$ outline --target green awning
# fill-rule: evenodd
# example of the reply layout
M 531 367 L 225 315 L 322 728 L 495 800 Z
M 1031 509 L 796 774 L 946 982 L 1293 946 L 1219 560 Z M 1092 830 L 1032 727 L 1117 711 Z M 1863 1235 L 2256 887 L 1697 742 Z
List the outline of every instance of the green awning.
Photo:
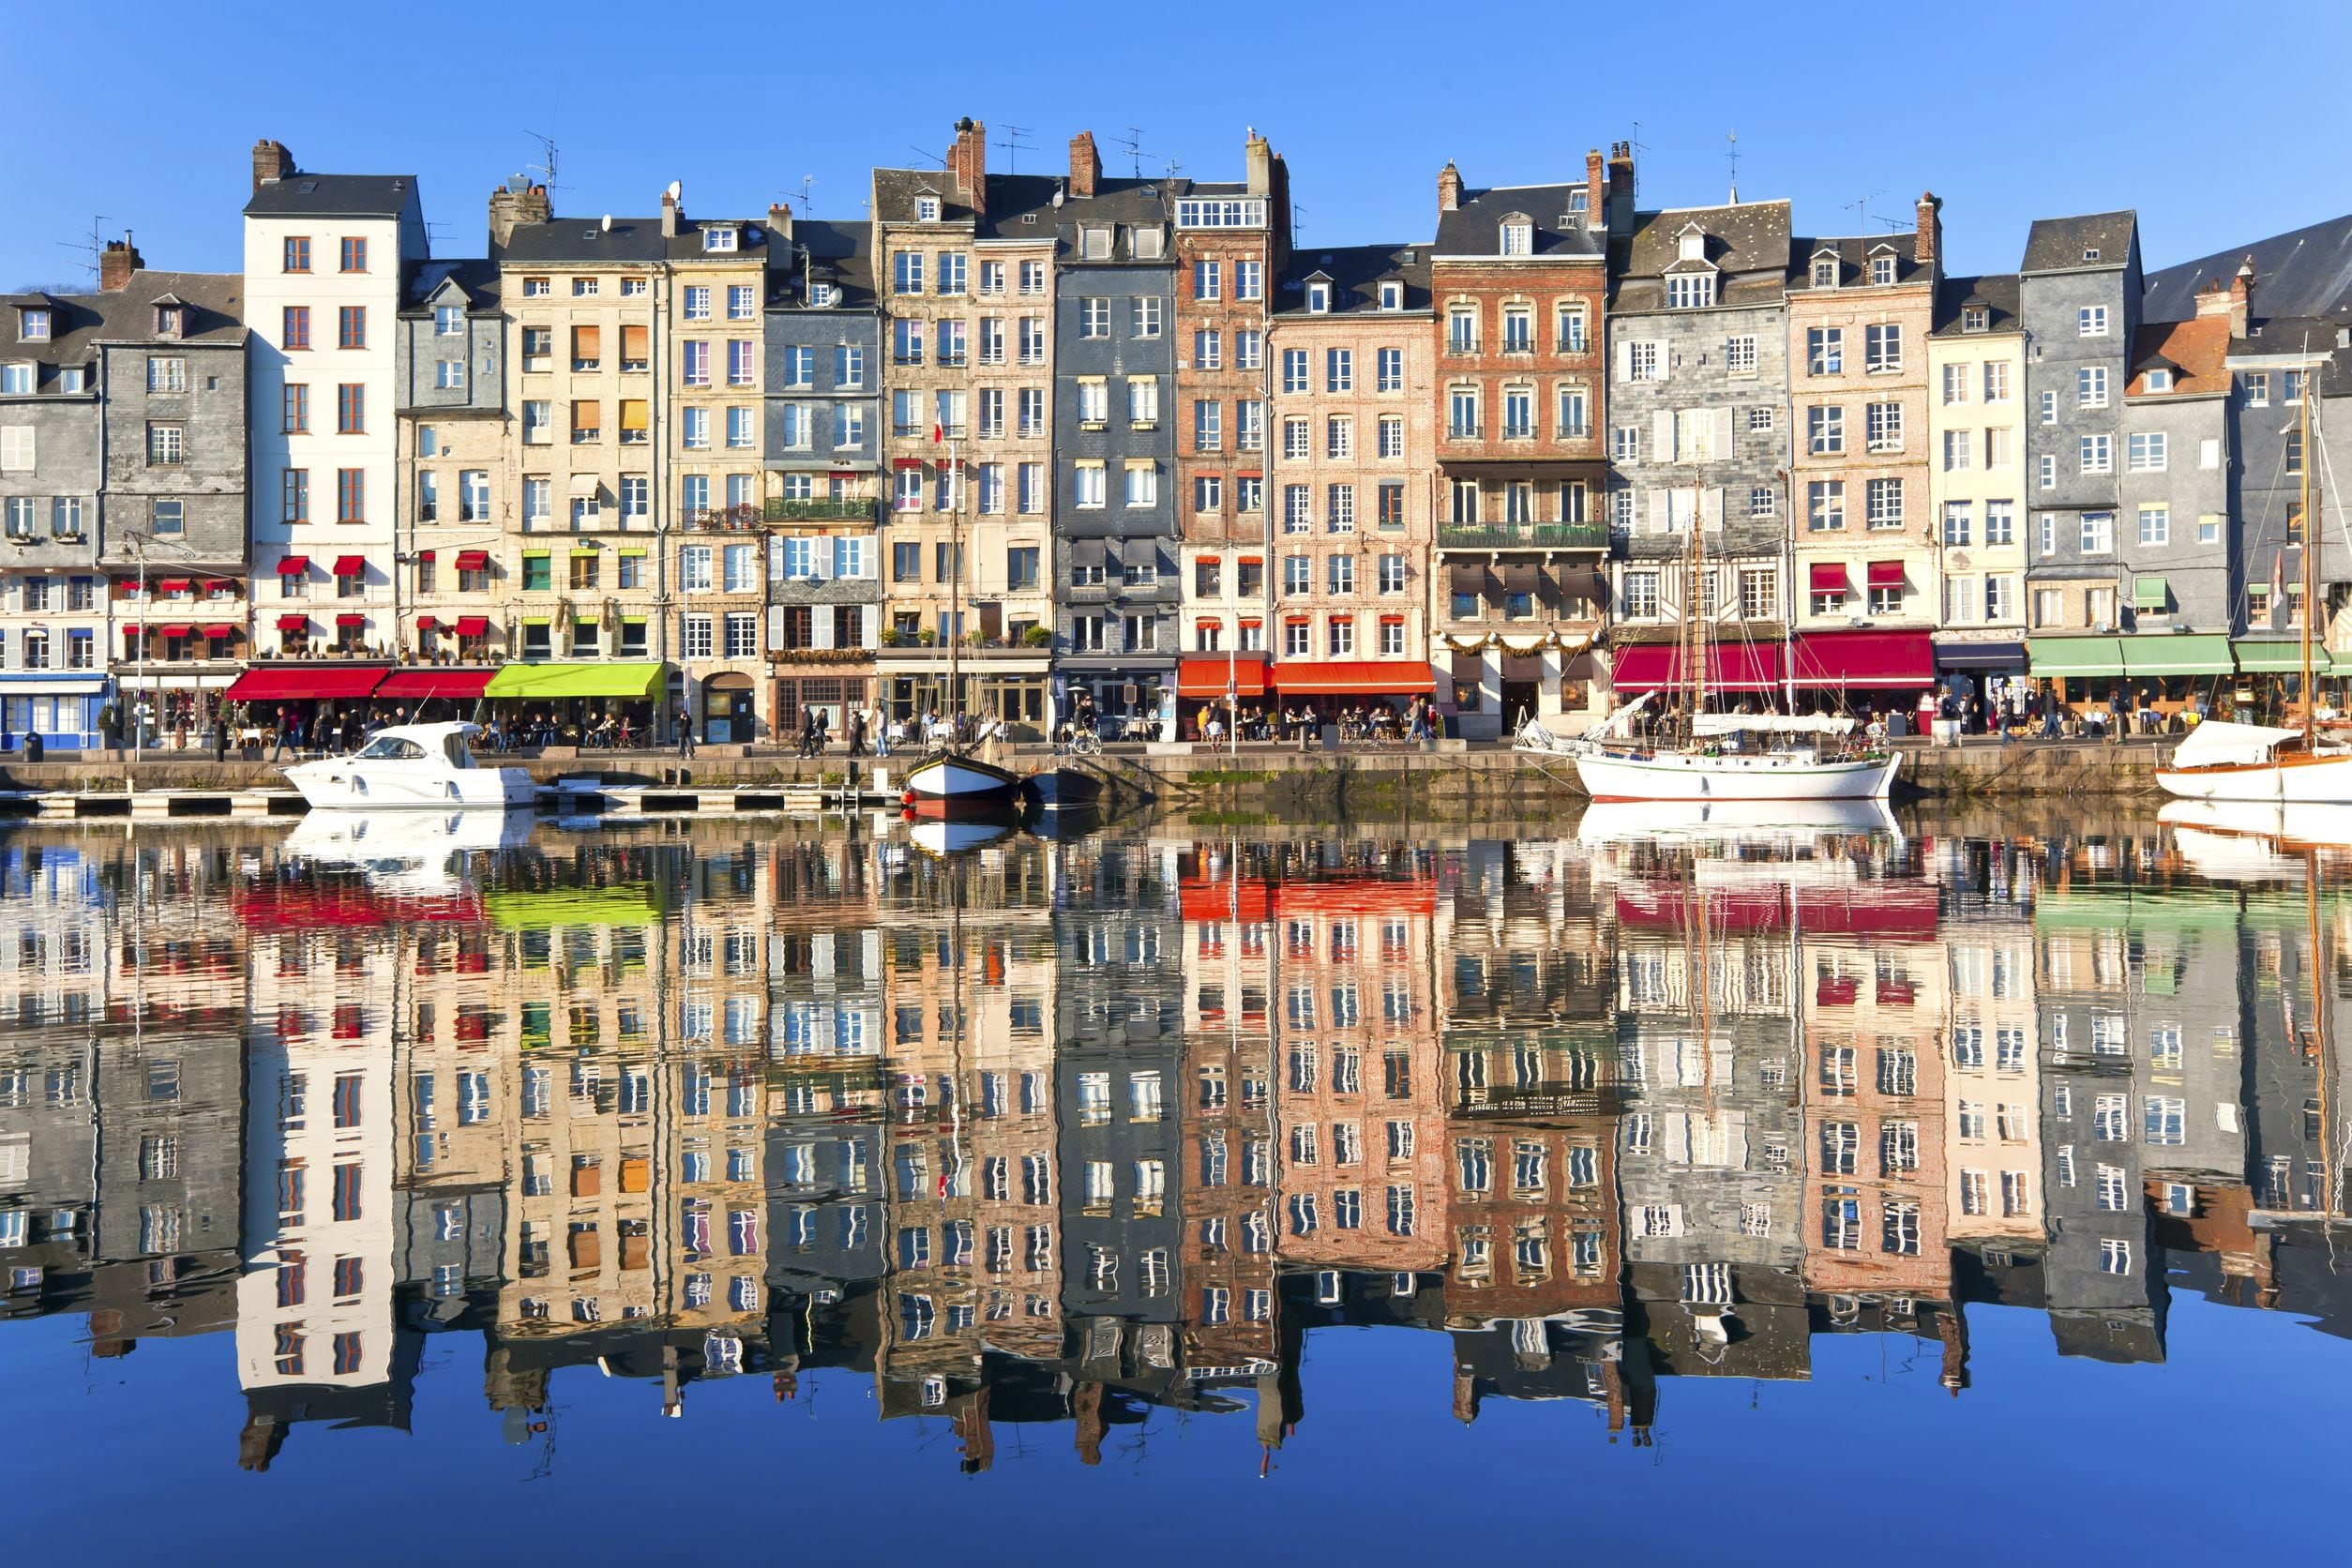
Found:
M 483 695 L 490 698 L 567 699 L 571 698 L 647 699 L 653 697 L 662 679 L 664 666 L 657 662 L 507 664 L 493 674 Z
M 2239 641 L 2233 644 L 2239 671 L 2246 673 L 2299 674 L 2301 668 L 2301 647 L 2299 640 L 2290 641 Z M 2326 651 L 2315 644 L 2313 650 L 2313 667 L 2315 675 L 2331 674 L 2331 662 Z
M 2162 611 L 2169 602 L 2169 591 L 2167 580 L 2162 576 L 2139 576 L 2134 580 L 2133 599 L 2134 609 Z
M 2029 666 L 2032 675 L 2059 677 L 2109 676 L 2120 673 L 2123 668 L 2122 649 L 2117 637 L 2037 637 L 2027 640 Z
M 2125 671 L 2132 676 L 2209 675 L 2229 675 L 2234 670 L 2228 641 L 2224 636 L 2201 634 L 2190 635 L 2151 633 L 2120 640 Z

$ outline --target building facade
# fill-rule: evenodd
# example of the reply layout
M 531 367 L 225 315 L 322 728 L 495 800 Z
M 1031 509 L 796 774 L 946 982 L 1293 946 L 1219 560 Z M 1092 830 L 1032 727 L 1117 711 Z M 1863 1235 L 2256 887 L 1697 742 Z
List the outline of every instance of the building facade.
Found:
M 1937 672 L 1948 685 L 1975 680 L 1988 692 L 2025 673 L 2025 580 L 2028 564 L 2025 482 L 2026 346 L 2013 274 L 1944 279 L 1935 322 L 1927 342 L 1929 504 L 1938 554 L 1936 570 L 1944 589 L 1936 643 Z

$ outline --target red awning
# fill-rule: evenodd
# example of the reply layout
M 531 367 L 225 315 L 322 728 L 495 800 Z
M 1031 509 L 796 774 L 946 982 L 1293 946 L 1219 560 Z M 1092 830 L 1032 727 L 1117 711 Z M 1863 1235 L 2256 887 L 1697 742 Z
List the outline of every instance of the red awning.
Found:
M 485 669 L 423 669 L 397 670 L 388 674 L 373 694 L 380 699 L 421 700 L 438 698 L 460 701 L 479 699 L 495 671 Z
M 305 614 L 281 615 L 278 621 L 278 629 L 281 632 L 307 631 L 309 625 L 309 617 Z
M 416 619 L 415 625 L 419 630 L 436 629 L 438 626 L 436 617 L 430 615 L 419 615 Z
M 185 624 L 164 625 L 157 628 L 157 634 L 167 639 L 175 638 L 187 638 L 190 632 L 190 626 Z
M 339 614 L 336 617 L 336 623 L 339 627 L 364 627 L 368 619 L 363 613 L 347 612 Z
M 216 596 L 224 594 L 234 596 L 240 584 L 234 580 L 208 580 L 204 585 L 207 593 Z
M 489 557 L 487 550 L 475 550 L 458 551 L 454 563 L 455 568 L 460 572 L 488 570 Z
M 228 689 L 224 697 L 231 701 L 265 701 L 284 700 L 351 700 L 370 696 L 387 672 L 386 665 L 269 666 L 248 669 Z
M 237 628 L 232 624 L 221 623 L 204 626 L 201 629 L 204 636 L 209 639 L 220 639 L 231 638 L 235 635 Z
M 1874 589 L 1884 588 L 1899 589 L 1905 586 L 1906 575 L 1904 564 L 1900 561 L 1874 561 L 1867 564 L 1866 578 L 1868 586 Z
M 460 637 L 482 636 L 488 632 L 490 624 L 488 618 L 483 616 L 466 616 L 456 619 L 455 629 Z
M 1722 643 L 1711 650 L 1708 660 L 1708 681 L 1711 691 L 1772 691 L 1781 686 L 1784 668 L 1781 643 Z M 1681 649 L 1673 644 L 1640 644 L 1619 649 L 1612 682 L 1620 697 L 1678 686 L 1681 680 Z
M 1333 660 L 1329 661 L 1285 660 L 1273 667 L 1270 683 L 1285 695 L 1386 696 L 1433 692 L 1435 681 L 1432 669 L 1425 660 L 1365 661 Z
M 415 553 L 414 559 L 418 563 L 432 562 L 436 560 L 436 551 L 429 549 L 419 550 Z
M 1807 633 L 1797 638 L 1795 653 L 1796 684 L 1802 686 L 1835 686 L 1878 688 L 1904 686 L 1931 687 L 1936 680 L 1932 634 L 1922 631 L 1849 631 Z
M 182 579 L 165 579 L 155 582 L 152 586 L 155 592 L 162 594 L 188 593 L 191 586 L 189 580 Z
M 368 565 L 364 555 L 352 554 L 339 557 L 334 567 L 334 575 L 338 577 L 364 576 Z
M 1190 698 L 1223 698 L 1228 690 L 1229 662 L 1222 656 L 1183 659 L 1178 671 L 1178 696 Z M 1266 690 L 1266 666 L 1261 656 L 1233 659 L 1230 667 L 1234 689 L 1240 697 L 1262 698 Z
M 1846 567 L 1843 563 L 1814 563 L 1809 565 L 1809 584 L 1811 592 L 1817 594 L 1843 594 L 1848 591 L 1849 583 Z
M 919 459 L 898 458 L 894 460 L 893 466 L 897 469 L 920 469 L 923 465 L 923 461 Z
M 309 557 L 300 555 L 289 555 L 281 558 L 278 565 L 277 575 L 282 577 L 306 575 L 309 566 Z

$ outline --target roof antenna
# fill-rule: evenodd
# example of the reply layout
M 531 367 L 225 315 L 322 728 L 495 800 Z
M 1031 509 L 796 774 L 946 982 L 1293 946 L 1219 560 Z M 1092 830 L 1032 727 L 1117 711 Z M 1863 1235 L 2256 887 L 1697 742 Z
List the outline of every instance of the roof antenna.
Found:
M 1726 132 L 1726 139 L 1728 144 L 1726 155 L 1730 168 L 1729 204 L 1736 205 L 1740 204 L 1737 180 L 1740 155 L 1736 128 Z
M 1034 151 L 1034 144 L 1025 140 L 1028 133 L 1027 128 L 1008 124 L 999 128 L 1003 133 L 993 144 L 1006 155 L 1006 173 L 1013 174 L 1018 173 L 1018 157 L 1022 151 Z
M 1129 135 L 1123 139 L 1114 139 L 1114 144 L 1126 150 L 1131 158 L 1133 177 L 1141 180 L 1141 165 L 1146 156 L 1142 148 L 1142 128 L 1131 125 L 1128 128 Z
M 539 143 L 542 151 L 542 160 L 539 164 L 526 165 L 526 169 L 539 172 L 544 177 L 544 188 L 550 192 L 565 188 L 560 184 L 558 176 L 558 147 L 553 138 L 545 134 L 526 131 L 525 135 Z
M 1870 202 L 1884 194 L 1886 190 L 1882 188 L 1845 205 L 1845 210 L 1855 210 L 1858 214 L 1858 232 L 1866 234 L 1869 223 L 1868 205 Z
M 86 239 L 57 242 L 62 247 L 83 252 L 87 258 L 84 267 L 94 283 L 101 279 L 100 260 L 105 250 L 104 226 L 107 221 L 107 215 L 94 215 L 92 228 Z
M 910 144 L 910 149 L 918 157 L 945 170 L 947 164 L 946 158 L 942 156 L 928 152 Z
M 1640 137 L 1640 123 L 1637 119 L 1632 122 L 1632 133 L 1628 140 L 1629 149 L 1636 155 L 1633 172 L 1633 195 L 1637 205 L 1640 174 L 1651 148 Z

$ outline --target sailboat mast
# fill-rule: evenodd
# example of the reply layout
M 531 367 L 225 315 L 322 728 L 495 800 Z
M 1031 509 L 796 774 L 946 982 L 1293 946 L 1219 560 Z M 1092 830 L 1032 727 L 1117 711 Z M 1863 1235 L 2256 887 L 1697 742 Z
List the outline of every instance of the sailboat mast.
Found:
M 2300 672 L 2305 751 L 2309 753 L 2314 742 L 2315 720 L 2315 696 L 2314 677 L 2313 620 L 2318 612 L 2314 545 L 2321 535 L 2311 512 L 2311 475 L 2314 458 L 2310 438 L 2311 410 L 2317 389 L 2307 360 L 2300 388 L 2299 411 L 2300 443 L 2299 518 L 2302 528 L 2302 606 L 2300 617 Z
M 952 737 L 963 712 L 960 675 L 960 648 L 962 644 L 962 628 L 960 623 L 960 585 L 962 567 L 960 523 L 963 496 L 957 442 L 949 441 L 950 519 L 951 522 L 950 560 L 951 611 L 948 625 L 950 640 L 950 682 L 947 707 Z

